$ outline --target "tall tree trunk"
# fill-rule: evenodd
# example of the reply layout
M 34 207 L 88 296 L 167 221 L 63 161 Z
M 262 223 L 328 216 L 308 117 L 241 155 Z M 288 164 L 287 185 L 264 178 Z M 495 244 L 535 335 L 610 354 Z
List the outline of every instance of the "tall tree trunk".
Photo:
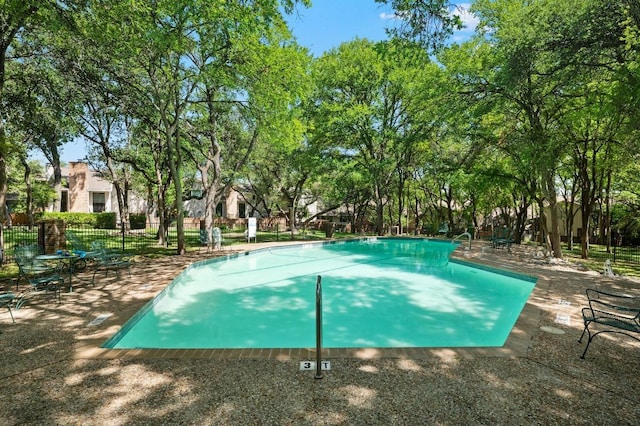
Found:
M 5 152 L 6 146 L 6 136 L 4 130 L 2 117 L 0 112 L 0 264 L 4 262 L 5 245 L 4 240 L 4 224 L 7 218 L 6 201 L 6 196 L 8 188 L 7 181 L 7 152 Z
M 545 187 L 545 192 L 546 198 L 549 204 L 549 214 L 551 225 L 548 235 L 551 247 L 554 257 L 562 260 L 563 256 L 561 246 L 559 210 L 556 197 L 558 197 L 554 180 L 555 174 L 548 170 L 544 179 Z
M 218 125 L 215 113 L 214 96 L 212 90 L 208 88 L 207 93 L 208 118 L 209 128 L 209 144 L 204 165 L 200 168 L 201 180 L 203 187 L 205 199 L 204 217 L 205 223 L 205 229 L 207 233 L 209 241 L 212 241 L 212 232 L 216 208 L 219 199 L 218 190 L 221 184 L 221 169 L 220 146 L 218 138 Z
M 403 224 L 404 200 L 404 193 L 405 179 L 403 175 L 402 171 L 399 172 L 398 191 L 398 203 L 397 210 L 398 234 L 404 234 Z
M 543 198 L 538 198 L 537 201 L 540 214 L 539 233 L 540 231 L 539 239 L 539 243 L 544 246 L 546 250 L 551 254 L 553 250 L 551 243 L 550 233 L 549 229 L 547 225 L 548 220 Z
M 156 164 L 156 168 L 157 194 L 157 211 L 159 224 L 158 225 L 158 243 L 163 247 L 167 242 L 167 235 L 168 229 L 166 229 L 166 221 L 165 216 L 166 212 L 165 199 L 166 190 L 164 182 L 162 176 L 162 172 L 158 164 Z
M 612 170 L 607 172 L 607 181 L 605 189 L 605 221 L 606 243 L 607 253 L 611 253 L 612 240 L 611 219 L 611 196 L 610 192 L 611 188 Z
M 33 202 L 33 186 L 31 180 L 31 168 L 28 161 L 27 157 L 20 155 L 20 161 L 24 168 L 24 176 L 26 187 L 26 212 L 28 220 L 28 225 L 30 230 L 33 229 L 34 223 L 35 223 L 34 218 L 33 209 L 34 211 Z
M 54 180 L 53 184 L 55 193 L 55 196 L 53 206 L 53 212 L 61 212 L 61 197 L 62 179 L 62 175 L 59 155 L 55 155 L 52 160 L 54 160 L 52 165 L 53 169 L 53 176 Z
M 420 202 L 420 201 L 416 194 L 415 199 L 415 220 L 414 224 L 415 227 L 414 234 L 417 235 L 419 234 L 420 216 L 419 212 Z
M 291 199 L 289 207 L 289 215 L 291 234 L 292 239 L 293 239 L 295 234 L 297 234 L 296 219 L 296 213 L 295 200 Z
M 375 206 L 376 216 L 375 229 L 376 235 L 380 236 L 384 235 L 384 204 L 382 199 L 382 195 L 380 190 L 379 185 L 376 184 L 374 189 L 376 196 L 375 202 L 376 208 Z
M 147 184 L 147 195 L 146 199 L 149 201 L 146 204 L 146 209 L 145 213 L 150 223 L 151 218 L 157 211 L 155 205 L 157 202 L 157 198 L 154 193 L 153 189 L 154 189 L 153 185 L 149 182 Z
M 167 142 L 169 167 L 172 175 L 175 192 L 176 223 L 177 233 L 177 254 L 181 255 L 185 254 L 186 250 L 184 236 L 184 214 L 183 193 L 181 175 L 182 162 L 181 159 L 181 151 L 179 131 L 175 123 L 169 126 L 169 137 Z
M 4 263 L 5 256 L 4 225 L 10 221 L 7 208 L 7 197 L 6 197 L 8 190 L 8 159 L 10 158 L 12 147 L 6 136 L 2 106 L 0 104 L 0 264 Z M 0 92 L 1 94 L 4 80 L 4 59 L 0 63 L 0 71 L 2 75 L 0 79 Z M 0 51 L 3 55 L 5 51 Z
M 445 190 L 446 197 L 447 211 L 447 216 L 448 230 L 445 236 L 452 236 L 454 232 L 453 204 L 453 196 L 450 184 Z

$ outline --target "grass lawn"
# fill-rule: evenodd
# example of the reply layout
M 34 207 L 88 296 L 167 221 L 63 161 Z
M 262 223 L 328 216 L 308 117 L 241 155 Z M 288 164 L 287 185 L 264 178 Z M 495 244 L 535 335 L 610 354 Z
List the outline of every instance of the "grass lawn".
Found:
M 588 269 L 600 272 L 604 272 L 604 264 L 607 259 L 611 259 L 611 265 L 613 270 L 616 275 L 622 275 L 640 278 L 640 258 L 638 257 L 640 250 L 634 249 L 635 255 L 632 255 L 630 251 L 619 248 L 616 250 L 615 262 L 613 258 L 613 253 L 606 253 L 606 246 L 600 245 L 590 245 L 589 259 L 581 259 L 581 249 L 579 245 L 575 245 L 571 251 L 565 248 L 563 253 L 570 262 L 583 264 Z
M 176 240 L 175 229 L 169 231 L 168 243 L 159 246 L 156 233 L 152 231 L 146 231 L 135 233 L 125 234 L 124 238 L 118 230 L 107 231 L 103 230 L 83 230 L 75 234 L 86 250 L 90 250 L 91 241 L 102 241 L 107 248 L 121 250 L 124 242 L 125 252 L 134 256 L 140 256 L 148 258 L 157 258 L 176 255 Z M 258 232 L 257 242 L 298 241 L 315 241 L 327 239 L 324 231 L 310 230 L 304 230 L 292 236 L 290 232 Z M 185 229 L 185 241 L 188 251 L 196 251 L 201 249 L 199 229 Z M 223 247 L 230 247 L 247 242 L 244 232 L 225 231 L 223 235 Z M 18 276 L 18 268 L 15 262 L 10 260 L 0 268 L 0 282 L 9 280 Z M 29 239 L 24 239 L 17 245 L 26 244 L 37 244 L 37 234 L 29 235 Z M 352 238 L 354 234 L 336 232 L 333 238 Z M 9 253 L 13 248 L 8 248 Z

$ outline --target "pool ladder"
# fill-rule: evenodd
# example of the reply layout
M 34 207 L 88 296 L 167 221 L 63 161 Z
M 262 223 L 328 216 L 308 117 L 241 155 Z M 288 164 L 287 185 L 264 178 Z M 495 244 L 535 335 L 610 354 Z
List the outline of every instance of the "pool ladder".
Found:
M 470 250 L 471 246 L 471 242 L 472 238 L 471 234 L 469 232 L 465 232 L 455 237 L 452 241 L 452 243 L 453 243 L 459 239 L 466 236 L 467 238 L 468 236 L 468 247 L 465 249 Z

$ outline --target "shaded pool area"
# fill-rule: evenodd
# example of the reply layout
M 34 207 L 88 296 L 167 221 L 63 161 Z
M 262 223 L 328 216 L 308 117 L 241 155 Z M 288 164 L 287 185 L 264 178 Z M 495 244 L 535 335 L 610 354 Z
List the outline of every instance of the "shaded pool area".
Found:
M 317 275 L 323 276 L 323 346 L 330 348 L 377 347 L 498 347 L 503 345 L 535 284 L 534 278 L 448 260 L 456 245 L 449 242 L 424 239 L 369 238 L 355 241 L 302 245 L 268 249 L 196 263 L 186 270 L 169 286 L 125 324 L 123 328 L 102 346 L 109 348 L 301 348 L 315 346 L 315 285 Z

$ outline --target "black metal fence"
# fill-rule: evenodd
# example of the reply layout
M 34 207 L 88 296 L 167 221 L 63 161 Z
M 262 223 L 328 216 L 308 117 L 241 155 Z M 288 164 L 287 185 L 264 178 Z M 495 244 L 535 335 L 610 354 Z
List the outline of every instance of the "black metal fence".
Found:
M 65 225 L 65 232 L 72 233 L 88 250 L 94 241 L 99 241 L 106 247 L 127 252 L 146 252 L 169 247 L 176 244 L 177 238 L 177 229 L 175 225 L 167 227 L 163 240 L 159 234 L 159 224 L 153 223 L 142 229 L 134 229 L 128 230 L 123 228 L 115 229 L 96 229 L 91 227 L 72 225 Z M 4 263 L 12 261 L 15 247 L 23 245 L 37 244 L 44 251 L 39 235 L 42 231 L 39 226 L 30 227 L 26 226 L 15 226 L 4 229 L 4 252 L 2 258 Z M 186 246 L 200 246 L 199 225 L 184 223 Z
M 69 224 L 65 224 L 65 233 L 72 233 L 83 246 L 85 250 L 90 250 L 91 242 L 98 241 L 105 247 L 131 253 L 138 253 L 143 254 L 170 250 L 176 247 L 177 239 L 177 228 L 174 222 L 166 228 L 164 238 L 160 239 L 159 230 L 159 223 L 148 223 L 144 229 L 127 229 L 123 228 L 109 229 L 96 229 L 92 227 Z M 14 250 L 17 246 L 34 244 L 39 245 L 42 252 L 44 252 L 42 241 L 38 234 L 43 232 L 38 225 L 31 228 L 27 226 L 14 226 L 4 229 L 4 251 L 1 258 L 3 264 L 14 260 Z M 240 225 L 229 227 L 223 224 L 219 226 L 222 231 L 223 245 L 245 241 L 245 227 Z M 187 247 L 198 247 L 202 245 L 200 238 L 200 223 L 184 222 L 185 243 Z M 280 231 L 277 225 L 271 229 L 257 232 L 257 241 L 276 241 L 280 239 L 291 239 L 290 234 Z M 305 231 L 295 238 L 303 240 L 317 237 L 312 233 L 320 231 Z M 67 237 L 67 243 L 71 240 Z M 65 248 L 70 249 L 69 244 Z
M 109 229 L 96 229 L 91 227 L 65 224 L 65 232 L 72 232 L 88 250 L 92 242 L 99 241 L 106 247 L 132 253 L 150 253 L 174 248 L 177 241 L 177 227 L 173 224 L 166 228 L 164 238 L 160 239 L 159 230 L 159 223 L 148 223 L 144 229 L 127 229 L 123 228 Z M 4 229 L 4 252 L 0 254 L 1 263 L 13 261 L 15 247 L 22 245 L 35 244 L 40 245 L 43 252 L 42 242 L 39 238 L 39 227 L 17 226 Z M 626 262 L 634 264 L 640 264 L 640 246 L 613 246 L 610 252 L 606 252 L 602 246 L 592 246 L 590 253 L 591 258 L 603 261 L 609 259 L 613 262 Z M 245 227 L 236 225 L 232 226 L 221 225 L 223 244 L 228 244 L 245 240 Z M 185 242 L 188 247 L 200 247 L 200 223 L 184 222 Z M 258 231 L 258 241 L 275 241 L 281 239 L 291 239 L 290 233 L 279 232 L 279 227 L 275 226 L 267 231 Z M 316 231 L 304 231 L 298 238 L 303 239 L 318 237 L 312 234 Z
M 613 246 L 612 251 L 611 262 L 623 261 L 631 263 L 640 263 L 640 247 L 637 246 L 633 247 L 617 246 Z
M 591 244 L 589 252 L 589 258 L 592 259 L 604 262 L 605 260 L 609 260 L 613 263 L 619 263 L 640 264 L 640 247 L 636 246 L 612 246 L 609 252 L 606 251 L 606 246 Z M 574 246 L 572 252 L 579 256 L 581 252 L 579 246 Z

